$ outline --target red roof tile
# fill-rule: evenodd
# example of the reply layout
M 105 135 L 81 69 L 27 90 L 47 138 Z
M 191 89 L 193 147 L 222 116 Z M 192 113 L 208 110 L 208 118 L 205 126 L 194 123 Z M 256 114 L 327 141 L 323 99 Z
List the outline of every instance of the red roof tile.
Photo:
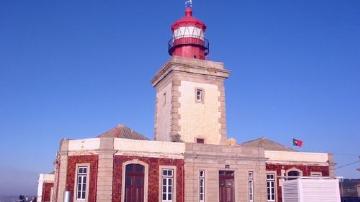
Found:
M 149 140 L 146 137 L 127 127 L 123 125 L 120 124 L 115 127 L 99 135 L 98 137 L 107 137 L 122 138 L 140 140 Z

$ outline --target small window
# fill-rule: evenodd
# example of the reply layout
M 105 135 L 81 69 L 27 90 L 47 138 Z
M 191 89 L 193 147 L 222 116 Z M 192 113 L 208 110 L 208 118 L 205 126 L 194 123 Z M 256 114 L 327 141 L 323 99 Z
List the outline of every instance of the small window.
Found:
M 205 102 L 204 101 L 204 90 L 202 89 L 197 88 L 195 91 L 195 98 L 196 102 L 201 103 Z
M 196 138 L 196 143 L 200 144 L 204 144 L 205 142 L 206 141 L 202 138 Z
M 86 199 L 86 195 L 88 183 L 88 167 L 86 166 L 79 166 L 77 169 L 77 179 L 76 186 L 77 184 L 76 192 L 77 190 L 76 199 L 79 200 L 84 200 Z
M 167 101 L 166 97 L 166 93 L 167 92 L 163 93 L 163 106 L 165 106 Z
M 205 200 L 205 172 L 204 170 L 200 170 L 199 173 L 199 202 L 204 202 Z
M 254 200 L 254 178 L 253 173 L 254 175 L 253 171 L 250 171 L 248 174 L 248 184 L 249 188 L 248 186 L 249 192 L 249 202 L 253 202 Z
M 322 177 L 322 173 L 320 172 L 311 172 L 311 176 L 314 177 Z

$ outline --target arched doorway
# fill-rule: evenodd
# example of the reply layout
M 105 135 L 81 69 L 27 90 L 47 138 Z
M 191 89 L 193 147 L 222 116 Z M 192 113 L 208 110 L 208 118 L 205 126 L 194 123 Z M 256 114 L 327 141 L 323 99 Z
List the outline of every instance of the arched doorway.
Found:
M 143 165 L 137 164 L 129 164 L 124 168 L 126 169 L 125 176 L 125 198 L 124 202 L 144 202 L 144 176 L 145 168 Z

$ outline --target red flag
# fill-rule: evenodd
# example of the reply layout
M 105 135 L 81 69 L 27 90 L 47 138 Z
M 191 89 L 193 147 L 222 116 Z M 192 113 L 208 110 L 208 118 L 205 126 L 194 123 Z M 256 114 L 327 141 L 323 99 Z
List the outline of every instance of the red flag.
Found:
M 302 147 L 303 145 L 303 141 L 298 139 L 293 138 L 293 146 L 295 146 Z

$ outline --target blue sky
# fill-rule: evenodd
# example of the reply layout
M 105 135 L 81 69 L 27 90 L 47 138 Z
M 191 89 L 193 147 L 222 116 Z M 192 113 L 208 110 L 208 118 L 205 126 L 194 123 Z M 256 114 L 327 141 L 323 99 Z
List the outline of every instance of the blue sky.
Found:
M 0 0 L 0 194 L 35 193 L 38 173 L 51 171 L 60 138 L 78 138 L 93 137 L 121 122 L 149 137 L 153 137 L 154 91 L 150 83 L 152 76 L 168 60 L 167 43 L 171 35 L 170 24 L 183 15 L 183 0 L 138 1 L 50 0 L 24 1 Z M 211 42 L 210 60 L 223 61 L 232 74 L 226 83 L 228 134 L 241 142 L 260 137 L 267 137 L 290 147 L 292 136 L 304 140 L 303 151 L 333 152 L 338 165 L 358 160 L 360 135 L 360 0 L 304 0 L 300 1 L 276 0 L 240 0 L 216 1 L 194 0 L 194 14 L 208 25 L 207 37 Z M 337 170 L 338 175 L 347 177 L 360 178 L 360 172 L 355 170 L 360 163 Z

